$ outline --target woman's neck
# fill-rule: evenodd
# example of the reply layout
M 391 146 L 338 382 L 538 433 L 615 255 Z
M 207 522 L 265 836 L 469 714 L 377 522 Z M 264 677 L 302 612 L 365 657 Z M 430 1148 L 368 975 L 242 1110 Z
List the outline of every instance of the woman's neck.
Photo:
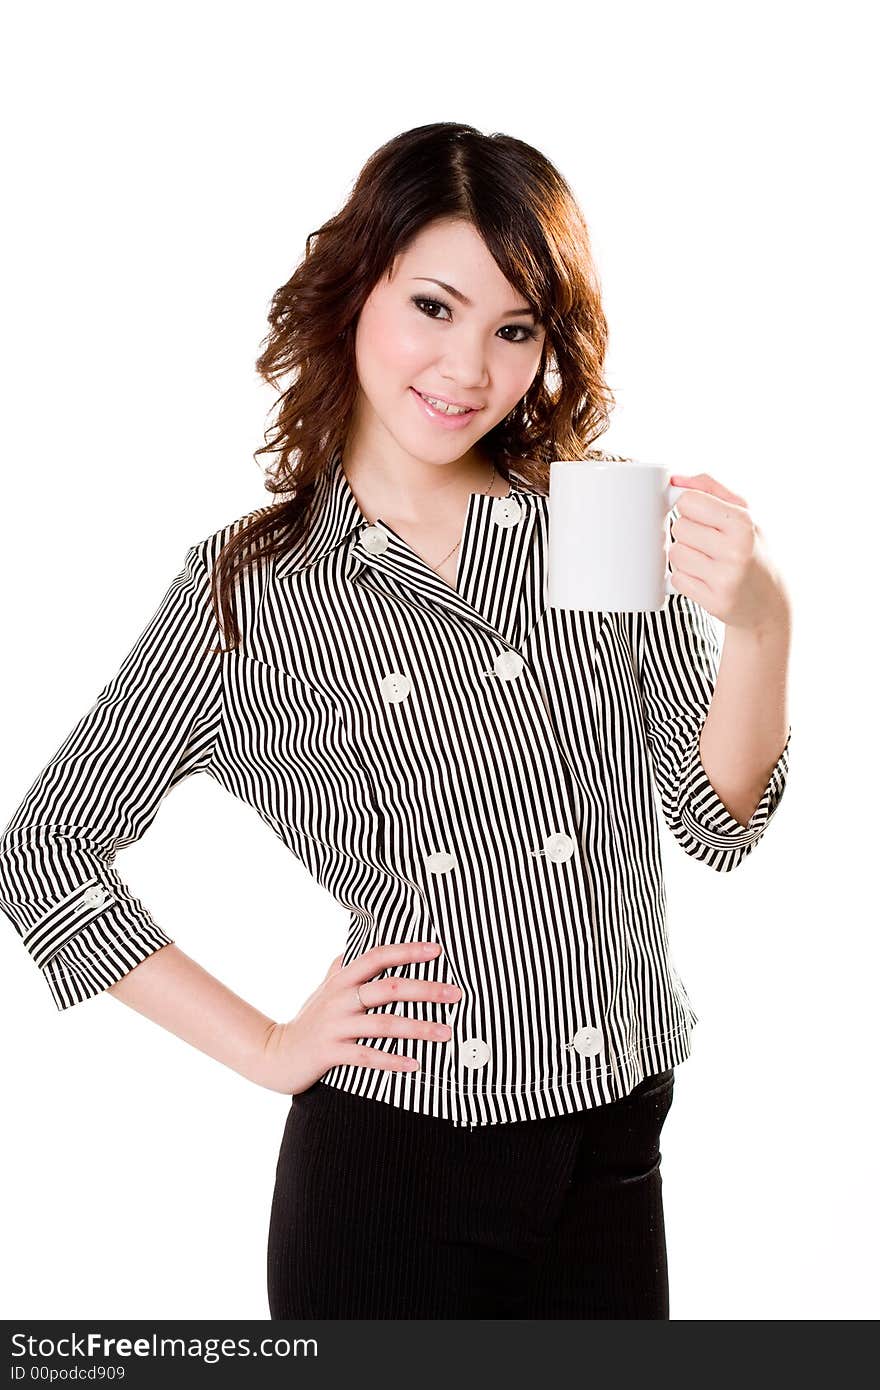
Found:
M 417 470 L 407 470 L 403 475 L 379 464 L 342 462 L 347 481 L 363 512 L 371 520 L 380 517 L 392 524 L 396 521 L 407 526 L 433 525 L 458 518 L 473 492 L 505 497 L 509 489 L 507 478 L 490 461 L 477 458 L 464 465 L 423 465 Z

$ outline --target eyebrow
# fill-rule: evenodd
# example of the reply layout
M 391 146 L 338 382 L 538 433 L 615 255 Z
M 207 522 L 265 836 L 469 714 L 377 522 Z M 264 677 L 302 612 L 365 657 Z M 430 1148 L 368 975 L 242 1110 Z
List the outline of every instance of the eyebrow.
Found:
M 471 307 L 473 302 L 452 286 L 432 277 L 411 277 L 415 280 L 428 281 L 438 285 L 466 306 Z M 510 317 L 526 315 L 536 318 L 533 310 L 527 307 L 516 309 L 506 312 L 502 317 Z

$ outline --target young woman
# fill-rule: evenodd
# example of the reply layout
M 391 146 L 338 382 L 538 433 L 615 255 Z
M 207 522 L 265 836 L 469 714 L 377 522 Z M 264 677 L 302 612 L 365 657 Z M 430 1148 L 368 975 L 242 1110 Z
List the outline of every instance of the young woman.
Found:
M 538 151 L 514 139 L 444 122 L 402 133 L 371 156 L 342 211 L 309 237 L 303 261 L 272 299 L 271 329 L 258 369 L 281 393 L 266 488 L 280 499 L 197 542 L 120 669 L 35 782 L 1 839 L 0 899 L 62 1010 L 106 990 L 254 1082 L 292 1097 L 278 1160 L 268 1242 L 268 1298 L 273 1318 L 669 1318 L 659 1139 L 696 1018 L 668 949 L 655 788 L 667 823 L 683 850 L 720 872 L 735 868 L 761 839 L 784 791 L 790 733 L 784 702 L 789 602 L 743 501 L 703 474 L 680 499 L 670 555 L 676 589 L 659 613 L 550 611 L 544 602 L 549 461 L 590 456 L 614 403 L 602 376 L 607 331 L 585 223 L 563 178 Z M 249 1005 L 182 953 L 112 867 L 116 850 L 143 835 L 171 787 L 203 770 L 255 809 L 351 917 L 346 945 L 294 1019 L 276 1022 Z M 722 670 L 710 614 L 727 622 Z

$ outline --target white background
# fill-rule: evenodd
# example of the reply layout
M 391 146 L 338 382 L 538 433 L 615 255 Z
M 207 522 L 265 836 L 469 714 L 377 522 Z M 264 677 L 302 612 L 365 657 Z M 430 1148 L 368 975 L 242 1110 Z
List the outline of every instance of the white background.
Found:
M 3 680 L 0 686 L 0 822 L 6 824 L 36 774 L 115 669 L 195 541 L 269 498 L 255 459 L 274 395 L 254 373 L 270 295 L 302 257 L 306 234 L 340 207 L 367 155 L 396 132 L 434 120 L 456 120 L 514 135 L 544 150 L 572 185 L 590 224 L 612 333 L 607 373 L 619 405 L 599 445 L 687 473 L 706 471 L 746 497 L 793 594 L 792 769 L 784 802 L 765 839 L 735 872 L 720 875 L 686 856 L 662 827 L 672 953 L 699 1015 L 692 1058 L 680 1066 L 662 1147 L 673 1319 L 860 1319 L 876 1317 L 876 662 L 877 442 L 875 415 L 878 226 L 872 201 L 874 60 L 864 4 L 580 4 L 563 22 L 531 5 L 315 7 L 292 4 L 80 4 L 28 4 L 7 15 L 2 95 L 7 206 L 3 229 Z M 288 1099 L 247 1082 L 105 994 L 60 1014 L 5 917 L 1 919 L 3 1309 L 7 1318 L 266 1318 L 265 1247 L 274 1172 Z M 164 803 L 154 827 L 116 865 L 180 947 L 267 1014 L 291 1018 L 343 945 L 347 914 L 312 882 L 261 821 L 207 778 L 193 778 Z

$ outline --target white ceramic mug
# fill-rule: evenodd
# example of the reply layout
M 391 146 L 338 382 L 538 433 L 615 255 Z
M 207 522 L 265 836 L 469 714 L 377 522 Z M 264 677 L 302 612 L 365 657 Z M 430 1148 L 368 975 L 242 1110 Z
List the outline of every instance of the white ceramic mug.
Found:
M 670 470 L 662 465 L 636 461 L 616 462 L 578 460 L 551 462 L 548 507 L 548 606 L 555 608 L 614 611 L 660 610 L 672 590 L 668 575 L 667 516 L 685 488 L 669 484 Z

